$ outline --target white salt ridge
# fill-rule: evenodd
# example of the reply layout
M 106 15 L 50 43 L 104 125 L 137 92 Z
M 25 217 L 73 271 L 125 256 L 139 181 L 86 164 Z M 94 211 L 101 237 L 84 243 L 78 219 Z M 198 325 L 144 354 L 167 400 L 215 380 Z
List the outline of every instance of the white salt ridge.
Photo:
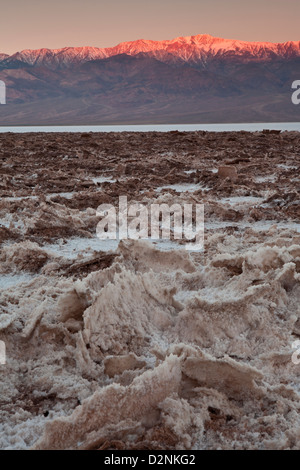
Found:
M 56 243 L 45 244 L 42 248 L 51 253 L 58 256 L 62 256 L 67 259 L 76 259 L 79 255 L 88 254 L 88 252 L 97 251 L 108 252 L 117 250 L 119 244 L 119 240 L 101 240 L 96 237 L 94 238 L 71 238 L 66 240 L 66 242 L 61 241 Z M 229 221 L 214 221 L 210 222 L 205 222 L 205 230 L 217 230 L 229 227 L 235 227 L 238 229 L 245 229 L 250 228 L 256 231 L 261 231 L 270 229 L 273 226 L 277 226 L 278 229 L 291 229 L 300 232 L 300 223 L 286 222 L 266 221 L 237 223 Z M 175 240 L 161 239 L 159 240 L 147 240 L 155 247 L 161 251 L 180 250 L 185 250 L 185 244 L 180 244 Z
M 114 179 L 110 176 L 102 176 L 93 178 L 92 177 L 92 181 L 97 185 L 97 183 L 102 183 L 107 182 L 112 183 L 116 182 L 116 179 Z
M 51 197 L 55 197 L 58 196 L 63 197 L 67 199 L 72 199 L 76 192 L 58 192 L 54 193 L 51 193 L 47 194 L 46 198 L 48 201 Z
M 3 201 L 8 202 L 13 202 L 27 200 L 38 200 L 40 196 L 36 195 L 30 195 L 26 196 L 14 196 L 2 198 Z M 71 199 L 75 193 L 76 192 L 57 192 L 53 193 L 50 193 L 46 194 L 46 199 L 48 200 L 52 197 L 59 196 L 64 197 L 68 199 Z
M 0 290 L 7 289 L 25 282 L 29 282 L 35 278 L 37 276 L 30 274 L 26 273 L 22 273 L 20 274 L 10 274 L 0 275 Z
M 244 196 L 233 196 L 235 197 L 222 198 L 217 201 L 223 204 L 236 205 L 247 204 L 254 205 L 262 203 L 264 201 L 264 197 Z
M 67 259 L 76 259 L 80 255 L 87 254 L 92 251 L 103 252 L 116 251 L 119 244 L 119 240 L 101 240 L 96 237 L 94 238 L 71 238 L 66 240 L 66 242 L 61 241 L 56 243 L 51 244 L 51 243 L 43 245 L 43 249 L 51 254 L 58 256 L 62 256 Z M 172 241 L 167 239 L 153 240 L 147 240 L 157 248 L 162 251 L 176 250 L 185 249 L 184 245 L 179 245 L 176 241 Z
M 20 201 L 29 199 L 34 200 L 38 199 L 38 196 L 30 195 L 28 196 L 21 196 L 3 197 L 2 198 L 1 197 L 2 201 L 12 202 L 16 201 Z
M 297 169 L 298 169 L 298 166 L 285 164 L 278 164 L 277 167 L 280 168 L 288 170 Z
M 275 226 L 279 229 L 290 229 L 295 231 L 300 232 L 300 223 L 294 222 L 279 222 L 272 220 L 261 220 L 263 221 L 249 222 L 242 222 L 236 223 L 238 222 L 224 221 L 213 221 L 205 222 L 205 230 L 218 230 L 224 228 L 231 227 L 235 227 L 238 229 L 245 229 L 250 228 L 256 231 L 260 231 L 267 230 L 274 226 Z
M 178 302 L 185 303 L 191 299 L 199 295 L 199 292 L 197 290 L 193 290 L 185 291 L 187 290 L 183 290 L 178 292 L 174 295 L 174 299 L 178 301 Z
M 252 228 L 257 231 L 260 231 L 268 229 L 272 227 L 273 226 L 277 226 L 278 229 L 289 229 L 297 231 L 299 234 L 300 230 L 300 223 L 292 222 L 285 222 L 267 221 L 264 220 L 256 222 L 253 224 L 249 223 L 248 225 L 243 223 L 243 227 L 247 227 Z
M 75 195 L 79 193 L 81 191 L 69 191 L 67 192 L 59 192 L 47 193 L 46 195 L 46 199 L 49 200 L 50 198 L 59 196 L 68 199 L 72 199 Z M 37 195 L 30 195 L 26 196 L 21 196 L 3 197 L 2 200 L 5 201 L 12 202 L 26 200 L 36 200 L 40 197 Z M 93 178 L 92 180 L 97 187 L 97 183 L 101 183 L 108 182 L 112 183 L 117 181 L 116 180 L 111 178 L 112 177 L 96 177 L 98 178 Z M 98 189 L 101 190 L 101 188 Z
M 0 227 L 3 226 L 7 228 L 9 228 L 11 221 L 7 219 L 0 219 Z
M 166 239 L 162 239 L 158 240 L 148 240 L 153 246 L 161 251 L 180 250 L 185 250 L 185 246 L 183 245 L 181 245 L 175 241 L 170 240 Z
M 118 240 L 101 240 L 96 237 L 94 238 L 71 238 L 66 240 L 66 242 L 62 241 L 55 243 L 51 243 L 43 245 L 43 249 L 53 254 L 64 257 L 68 259 L 76 259 L 79 254 L 83 254 L 84 252 L 95 251 L 100 251 L 107 252 L 112 250 L 115 251 L 118 246 Z
M 277 178 L 277 175 L 269 175 L 267 176 L 259 176 L 255 178 L 255 182 L 259 183 L 270 182 L 275 182 Z
M 156 192 L 160 192 L 165 189 L 172 189 L 176 191 L 177 192 L 194 192 L 200 190 L 206 190 L 209 188 L 206 188 L 202 185 L 198 183 L 197 184 L 191 183 L 184 183 L 180 184 L 176 184 L 166 185 L 159 187 L 155 189 Z
M 25 228 L 24 222 L 16 217 L 19 217 L 15 214 L 8 213 L 4 218 L 0 218 L 0 227 L 3 226 L 9 229 L 12 223 L 12 227 L 21 230 Z

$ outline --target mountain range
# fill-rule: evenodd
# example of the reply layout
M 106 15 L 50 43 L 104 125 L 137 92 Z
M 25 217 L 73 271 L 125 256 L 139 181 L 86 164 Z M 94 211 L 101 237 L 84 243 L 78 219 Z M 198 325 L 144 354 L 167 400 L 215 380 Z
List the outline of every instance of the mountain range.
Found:
M 11 55 L 0 53 L 0 77 L 7 85 L 7 105 L 0 105 L 0 125 L 41 125 L 167 123 L 250 122 L 299 121 L 300 108 L 291 103 L 292 82 L 300 78 L 300 41 L 283 43 L 249 42 L 217 38 L 205 34 L 162 41 L 140 40 L 122 43 L 112 48 L 78 47 L 68 47 L 61 49 L 24 50 Z

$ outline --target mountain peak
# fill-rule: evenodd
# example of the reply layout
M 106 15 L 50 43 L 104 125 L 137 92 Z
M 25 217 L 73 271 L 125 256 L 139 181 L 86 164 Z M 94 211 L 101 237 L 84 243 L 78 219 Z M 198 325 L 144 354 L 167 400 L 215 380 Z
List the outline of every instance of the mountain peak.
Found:
M 142 39 L 121 43 L 111 48 L 83 47 L 68 47 L 53 50 L 45 48 L 37 50 L 23 50 L 12 55 L 0 54 L 0 68 L 9 68 L 21 63 L 33 66 L 45 66 L 49 68 L 67 67 L 93 60 L 97 60 L 123 54 L 134 56 L 144 53 L 163 62 L 169 62 L 183 61 L 189 63 L 203 64 L 217 57 L 226 59 L 233 56 L 238 56 L 240 60 L 249 61 L 271 60 L 275 57 L 283 58 L 300 57 L 300 41 L 296 42 L 290 41 L 284 43 L 252 42 L 219 38 L 206 33 L 192 36 L 179 37 L 169 40 L 158 41 Z

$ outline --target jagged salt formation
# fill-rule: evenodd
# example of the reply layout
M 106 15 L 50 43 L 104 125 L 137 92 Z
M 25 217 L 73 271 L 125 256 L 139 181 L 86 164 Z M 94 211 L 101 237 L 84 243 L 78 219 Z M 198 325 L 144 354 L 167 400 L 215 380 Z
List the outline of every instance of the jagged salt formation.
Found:
M 299 367 L 291 361 L 292 346 L 299 323 L 300 273 L 300 238 L 295 231 L 271 229 L 263 235 L 250 230 L 245 234 L 226 237 L 220 232 L 207 237 L 205 255 L 188 253 L 180 250 L 163 253 L 144 242 L 122 242 L 111 265 L 78 279 L 66 275 L 66 261 L 61 257 L 54 260 L 49 253 L 44 259 L 40 273 L 29 282 L 1 291 L 0 339 L 7 344 L 7 364 L 1 367 L 1 403 L 0 448 L 65 449 L 123 448 L 132 449 L 295 448 L 299 448 Z M 17 263 L 28 256 L 41 255 L 41 249 L 30 242 L 15 250 L 17 261 L 10 250 L 10 261 Z

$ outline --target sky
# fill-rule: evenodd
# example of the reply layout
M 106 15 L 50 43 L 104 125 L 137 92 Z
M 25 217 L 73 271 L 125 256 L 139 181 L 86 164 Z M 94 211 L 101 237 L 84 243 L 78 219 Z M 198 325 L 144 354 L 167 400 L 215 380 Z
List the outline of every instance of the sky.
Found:
M 284 42 L 289 40 L 300 41 L 300 0 L 294 0 L 137 0 L 0 0 L 0 52 L 11 54 L 24 49 L 33 49 L 46 48 L 55 49 L 70 46 L 83 46 L 110 47 L 122 42 L 140 39 L 160 40 L 200 34 L 209 34 L 219 37 L 252 41 Z

